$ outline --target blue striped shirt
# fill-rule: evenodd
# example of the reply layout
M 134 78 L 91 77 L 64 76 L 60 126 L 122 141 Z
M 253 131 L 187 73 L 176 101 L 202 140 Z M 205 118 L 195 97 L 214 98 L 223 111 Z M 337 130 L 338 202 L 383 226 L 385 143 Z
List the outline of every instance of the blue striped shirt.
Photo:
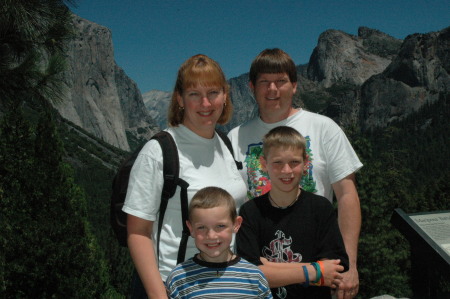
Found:
M 212 263 L 199 260 L 196 256 L 176 266 L 169 275 L 167 279 L 166 284 L 170 298 L 184 299 L 191 298 L 202 299 L 207 298 L 211 299 L 222 298 L 268 298 L 273 298 L 267 281 L 264 275 L 258 267 L 239 257 L 224 263 Z

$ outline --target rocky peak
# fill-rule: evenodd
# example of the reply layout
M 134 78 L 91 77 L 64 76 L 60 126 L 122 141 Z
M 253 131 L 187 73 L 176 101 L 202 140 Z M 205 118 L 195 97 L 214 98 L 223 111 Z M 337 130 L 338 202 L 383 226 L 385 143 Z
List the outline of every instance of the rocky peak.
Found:
M 67 53 L 68 67 L 63 76 L 67 89 L 65 101 L 55 105 L 61 116 L 108 143 L 125 150 L 130 150 L 126 131 L 130 132 L 138 138 L 152 135 L 154 124 L 143 104 L 141 95 L 136 84 L 115 64 L 111 33 L 109 29 L 74 15 L 73 20 L 75 36 L 67 45 Z
M 391 60 L 397 55 L 401 45 L 402 41 L 391 36 L 378 30 L 365 27 L 358 27 L 358 37 L 362 39 L 362 42 L 366 50 L 367 51 L 375 55 L 386 58 Z
M 404 83 L 411 87 L 422 86 L 426 87 L 431 90 L 441 90 L 449 88 L 450 58 L 449 50 L 450 46 L 450 26 L 442 31 L 425 34 L 414 34 L 407 37 L 400 50 L 397 57 L 393 60 L 392 64 L 387 68 L 384 74 L 387 77 Z
M 309 80 L 317 81 L 324 87 L 329 87 L 336 83 L 347 83 L 357 85 L 362 85 L 367 79 L 376 74 L 380 73 L 388 66 L 391 61 L 389 55 L 380 52 L 376 47 L 384 48 L 386 40 L 396 40 L 387 35 L 376 30 L 363 27 L 359 28 L 359 35 L 355 36 L 338 30 L 327 30 L 319 36 L 318 43 L 311 56 L 308 66 L 307 75 Z M 399 46 L 400 41 L 396 42 Z
M 172 92 L 168 92 L 155 90 L 152 90 L 143 94 L 143 99 L 145 107 L 147 108 L 149 112 L 151 117 L 155 120 L 158 126 L 162 129 L 166 128 L 168 125 L 168 110 L 171 100 Z
M 398 54 L 384 72 L 369 79 L 361 88 L 361 126 L 365 131 L 378 127 L 384 127 L 393 121 L 400 120 L 411 113 L 416 111 L 426 103 L 434 103 L 441 95 L 448 98 L 450 86 L 450 27 L 437 32 L 433 32 L 425 34 L 413 34 L 406 38 Z
M 298 66 L 299 88 L 294 100 L 294 105 L 330 116 L 339 124 L 344 126 L 358 124 L 364 129 L 388 125 L 391 121 L 402 118 L 420 107 L 425 103 L 434 101 L 444 92 L 448 97 L 450 64 L 450 28 L 434 33 L 409 35 L 404 42 L 374 29 L 360 27 L 356 36 L 336 30 L 328 30 L 320 35 L 317 46 L 312 54 L 308 65 Z M 76 30 L 76 37 L 69 43 L 67 52 L 69 67 L 64 75 L 64 79 L 68 87 L 67 100 L 57 107 L 62 116 L 106 142 L 126 150 L 131 148 L 136 144 L 129 144 L 131 137 L 147 141 L 158 129 L 167 127 L 167 112 L 171 96 L 170 92 L 151 91 L 142 96 L 136 85 L 114 61 L 111 33 L 109 29 L 75 16 L 74 23 Z M 234 108 L 233 118 L 227 125 L 221 128 L 226 131 L 258 115 L 258 108 L 248 85 L 248 73 L 238 77 L 229 79 L 231 98 Z

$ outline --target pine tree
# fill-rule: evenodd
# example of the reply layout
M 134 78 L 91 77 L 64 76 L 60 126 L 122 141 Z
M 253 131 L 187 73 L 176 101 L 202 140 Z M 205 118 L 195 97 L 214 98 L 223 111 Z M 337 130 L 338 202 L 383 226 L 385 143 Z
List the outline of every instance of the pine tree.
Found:
M 113 297 L 115 292 L 110 289 L 106 263 L 87 221 L 85 195 L 73 181 L 72 169 L 63 161 L 64 151 L 55 126 L 55 114 L 49 102 L 62 99 L 63 90 L 59 75 L 64 68 L 64 61 L 62 54 L 63 43 L 70 33 L 70 13 L 63 1 L 43 1 L 16 0 L 3 2 L 0 8 L 0 102 L 4 114 L 0 126 L 0 216 L 2 229 L 0 236 L 0 279 L 0 298 L 90 298 Z

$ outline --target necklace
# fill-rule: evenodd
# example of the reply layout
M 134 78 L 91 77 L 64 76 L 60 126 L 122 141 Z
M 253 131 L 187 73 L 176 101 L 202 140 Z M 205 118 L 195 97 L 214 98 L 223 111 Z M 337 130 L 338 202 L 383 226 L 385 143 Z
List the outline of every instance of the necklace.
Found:
M 297 195 L 293 200 L 288 206 L 283 206 L 285 207 L 280 206 L 275 202 L 270 193 L 269 191 L 268 196 L 270 201 L 278 208 L 282 209 L 286 209 L 290 207 L 296 202 L 298 198 L 298 193 Z

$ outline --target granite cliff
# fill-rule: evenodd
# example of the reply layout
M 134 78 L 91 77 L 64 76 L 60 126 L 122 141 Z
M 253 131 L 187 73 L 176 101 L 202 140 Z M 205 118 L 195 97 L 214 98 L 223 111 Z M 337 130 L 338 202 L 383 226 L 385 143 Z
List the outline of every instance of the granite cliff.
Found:
M 68 68 L 63 75 L 67 90 L 65 101 L 55 106 L 63 117 L 102 140 L 124 150 L 130 150 L 127 134 L 138 139 L 142 138 L 147 139 L 158 129 L 144 105 L 141 94 L 137 86 L 115 62 L 114 57 L 111 32 L 109 29 L 74 15 L 73 22 L 76 36 L 67 45 Z
M 155 121 L 162 130 L 168 126 L 167 117 L 167 113 L 168 109 L 171 99 L 172 93 L 163 91 L 156 90 L 152 90 L 143 94 L 143 98 L 144 104 L 148 111 L 149 111 L 150 115 Z
M 389 66 L 381 73 L 368 79 L 361 88 L 361 128 L 370 129 L 387 126 L 392 121 L 401 120 L 412 112 L 417 110 L 424 105 L 435 102 L 441 95 L 448 98 L 450 85 L 450 26 L 440 31 L 426 34 L 414 34 L 407 37 L 397 55 Z
M 388 43 L 393 43 L 395 52 L 395 45 L 400 46 L 401 41 L 375 30 L 364 27 L 358 29 L 358 36 L 354 36 L 338 30 L 327 30 L 319 36 L 318 44 L 314 50 L 309 61 L 307 75 L 310 80 L 318 82 L 325 88 L 331 87 L 334 84 L 341 82 L 360 85 L 373 75 L 380 73 L 390 64 L 392 58 L 392 54 L 383 55 L 383 53 L 389 53 L 388 47 Z
M 359 27 L 357 36 L 336 30 L 327 30 L 319 36 L 318 43 L 307 64 L 298 66 L 298 91 L 294 99 L 294 105 L 329 116 L 343 127 L 355 126 L 367 130 L 386 126 L 392 121 L 403 118 L 427 103 L 433 103 L 441 94 L 448 95 L 450 64 L 450 28 L 436 32 L 410 35 L 403 41 L 374 29 Z M 132 148 L 140 141 L 146 140 L 159 129 L 167 127 L 167 110 L 172 92 L 153 90 L 142 95 L 136 85 L 114 61 L 111 33 L 109 29 L 78 17 L 74 16 L 76 36 L 68 45 L 69 68 L 63 76 L 68 87 L 67 100 L 56 107 L 62 116 L 104 141 L 125 150 Z M 233 119 L 221 129 L 226 131 L 244 122 L 258 114 L 257 106 L 248 85 L 248 74 L 229 79 L 231 97 L 234 107 Z

